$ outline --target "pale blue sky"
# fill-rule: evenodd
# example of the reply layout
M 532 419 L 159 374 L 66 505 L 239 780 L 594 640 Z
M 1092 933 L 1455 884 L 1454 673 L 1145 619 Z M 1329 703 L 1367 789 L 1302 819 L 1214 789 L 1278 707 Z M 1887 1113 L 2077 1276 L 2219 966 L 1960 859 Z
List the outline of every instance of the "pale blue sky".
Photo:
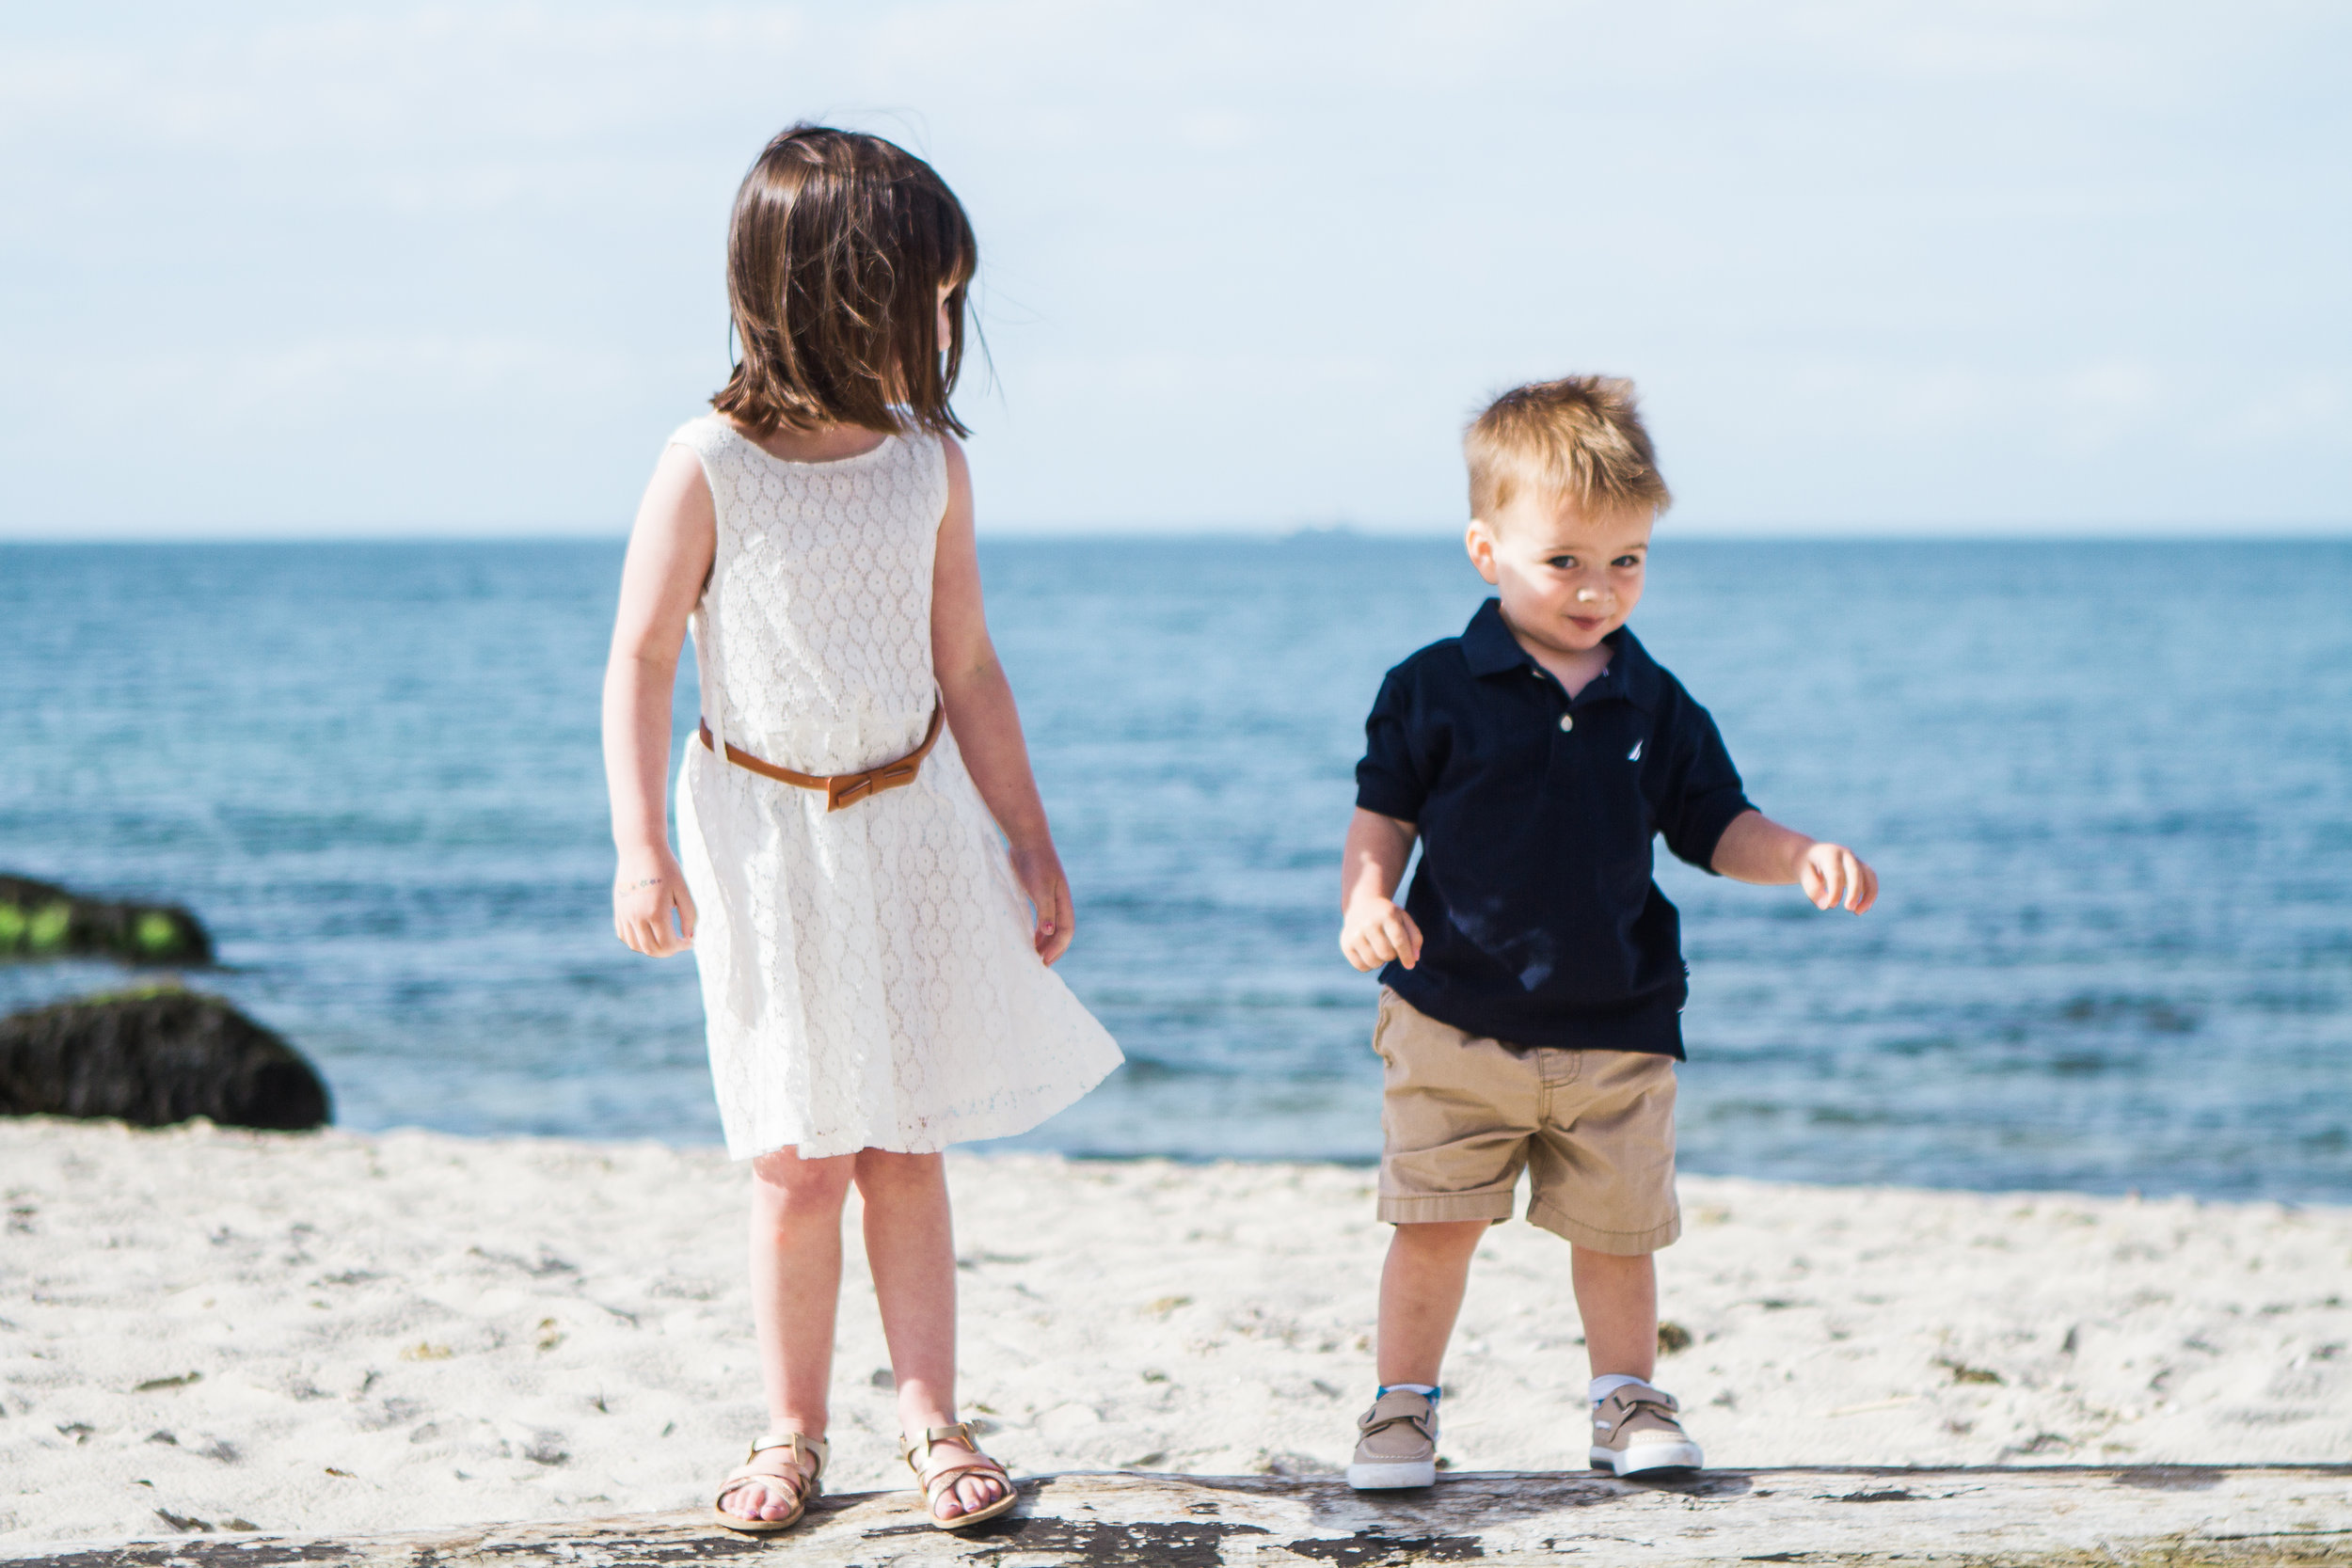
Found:
M 800 116 L 882 131 L 929 154 L 972 209 L 984 249 L 983 319 L 998 373 L 962 397 L 987 529 L 1458 529 L 1457 428 L 1486 393 L 1520 379 L 1592 368 L 1637 377 L 1680 506 L 1669 526 L 1703 532 L 2344 531 L 2352 510 L 2352 9 L 2335 3 L 1136 5 L 947 0 L 933 5 L 771 6 L 7 5 L 0 21 L 0 537 L 621 531 L 660 441 L 724 376 L 722 230 L 731 188 L 764 136 Z

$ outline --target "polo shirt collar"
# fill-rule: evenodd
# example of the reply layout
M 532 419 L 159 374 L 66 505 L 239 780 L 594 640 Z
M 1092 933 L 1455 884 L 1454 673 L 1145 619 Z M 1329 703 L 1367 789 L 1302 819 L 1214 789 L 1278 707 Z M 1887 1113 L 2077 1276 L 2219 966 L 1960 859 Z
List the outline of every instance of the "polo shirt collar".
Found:
M 1524 667 L 1534 662 L 1515 639 L 1502 616 L 1499 598 L 1488 598 L 1478 609 L 1460 639 L 1460 646 L 1472 674 L 1483 677 Z
M 1578 704 L 1611 697 L 1621 697 L 1648 711 L 1655 706 L 1656 666 L 1629 627 L 1620 627 L 1606 639 L 1613 653 L 1607 670 L 1578 694 Z M 1536 667 L 1534 659 L 1518 643 L 1502 619 L 1499 598 L 1489 598 L 1479 607 L 1458 642 L 1472 675 L 1483 677 Z

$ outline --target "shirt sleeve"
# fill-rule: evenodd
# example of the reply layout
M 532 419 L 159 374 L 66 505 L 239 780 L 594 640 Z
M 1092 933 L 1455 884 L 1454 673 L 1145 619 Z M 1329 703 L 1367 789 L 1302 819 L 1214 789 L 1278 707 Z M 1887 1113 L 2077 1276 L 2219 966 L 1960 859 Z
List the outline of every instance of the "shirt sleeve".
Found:
M 1401 668 L 1388 673 L 1366 722 L 1367 752 L 1356 767 L 1359 808 L 1404 821 L 1418 822 L 1430 786 L 1426 769 L 1414 746 L 1410 683 Z
M 1724 831 L 1737 816 L 1755 808 L 1744 794 L 1742 782 L 1715 724 L 1707 710 L 1677 689 L 1665 737 L 1670 764 L 1657 808 L 1659 828 L 1675 856 L 1713 875 L 1711 857 Z

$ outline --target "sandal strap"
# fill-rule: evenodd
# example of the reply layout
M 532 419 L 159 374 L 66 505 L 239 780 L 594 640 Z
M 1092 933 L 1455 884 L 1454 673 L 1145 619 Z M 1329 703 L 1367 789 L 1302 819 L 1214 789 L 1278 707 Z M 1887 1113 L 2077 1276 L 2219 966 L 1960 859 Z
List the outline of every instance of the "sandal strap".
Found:
M 935 1504 L 944 1492 L 951 1488 L 965 1476 L 974 1475 L 1001 1481 L 1009 1493 L 1013 1490 L 1011 1478 L 1000 1464 L 982 1454 L 977 1461 L 946 1465 L 925 1474 L 920 1481 L 929 1504 Z
M 816 1459 L 816 1475 L 820 1477 L 829 1458 L 829 1442 L 823 1438 L 811 1439 L 796 1432 L 764 1433 L 752 1441 L 747 1455 L 747 1462 L 755 1458 L 761 1452 L 779 1448 L 793 1448 L 795 1464 L 805 1454 Z
M 760 1482 L 779 1491 L 788 1488 L 796 1499 L 812 1498 L 821 1493 L 821 1481 L 829 1457 L 829 1445 L 825 1439 L 810 1439 L 798 1433 L 764 1433 L 751 1443 L 745 1464 L 724 1477 L 719 1495 L 720 1500 L 745 1482 Z M 792 1454 L 788 1472 L 779 1475 L 753 1468 L 759 1453 L 779 1449 L 791 1449 Z M 814 1467 L 804 1475 L 800 1468 L 803 1458 L 814 1458 Z
M 1002 1465 L 979 1449 L 967 1422 L 957 1422 L 946 1426 L 927 1428 L 920 1437 L 908 1439 L 902 1447 L 902 1457 L 916 1475 L 928 1497 L 934 1500 L 943 1485 L 950 1485 L 965 1475 L 977 1474 L 1003 1481 L 1009 1492 L 1012 1480 Z M 952 1441 L 972 1450 L 972 1459 L 952 1461 L 933 1467 L 928 1465 L 933 1445 Z
M 968 1422 L 958 1422 L 944 1426 L 925 1428 L 920 1436 L 904 1439 L 901 1448 L 901 1457 L 920 1473 L 922 1468 L 916 1458 L 918 1451 L 925 1460 L 935 1443 L 952 1441 L 977 1451 L 977 1446 Z

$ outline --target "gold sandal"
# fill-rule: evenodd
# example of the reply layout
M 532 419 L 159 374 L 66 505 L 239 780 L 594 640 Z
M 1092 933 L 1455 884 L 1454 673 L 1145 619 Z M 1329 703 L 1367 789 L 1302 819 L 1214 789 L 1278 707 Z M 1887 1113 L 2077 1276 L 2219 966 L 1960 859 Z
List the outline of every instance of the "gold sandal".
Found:
M 959 1422 L 945 1426 L 927 1428 L 920 1438 L 908 1440 L 902 1447 L 902 1457 L 916 1475 L 926 1498 L 926 1509 L 935 1528 L 957 1530 L 1002 1515 L 1021 1500 L 1005 1467 L 980 1451 L 968 1423 Z M 1003 1497 L 970 1512 L 947 1517 L 937 1511 L 942 1491 L 969 1474 L 995 1480 L 1006 1489 Z M 973 1459 L 944 1464 L 935 1469 L 926 1468 L 934 1444 L 953 1441 L 972 1450 Z
M 787 1530 L 802 1520 L 811 1500 L 821 1493 L 821 1479 L 830 1449 L 824 1439 L 810 1440 L 797 1433 L 765 1433 L 752 1442 L 745 1465 L 731 1472 L 723 1482 L 711 1508 L 717 1523 L 732 1530 L 748 1535 L 765 1535 Z M 796 1499 L 789 1514 L 782 1519 L 754 1519 L 727 1512 L 721 1506 L 728 1495 L 746 1481 L 757 1481 L 777 1492 L 790 1487 Z M 792 1450 L 790 1474 L 779 1476 L 752 1467 L 760 1452 L 786 1447 Z M 803 1474 L 800 1467 L 803 1457 L 815 1459 L 815 1468 Z

